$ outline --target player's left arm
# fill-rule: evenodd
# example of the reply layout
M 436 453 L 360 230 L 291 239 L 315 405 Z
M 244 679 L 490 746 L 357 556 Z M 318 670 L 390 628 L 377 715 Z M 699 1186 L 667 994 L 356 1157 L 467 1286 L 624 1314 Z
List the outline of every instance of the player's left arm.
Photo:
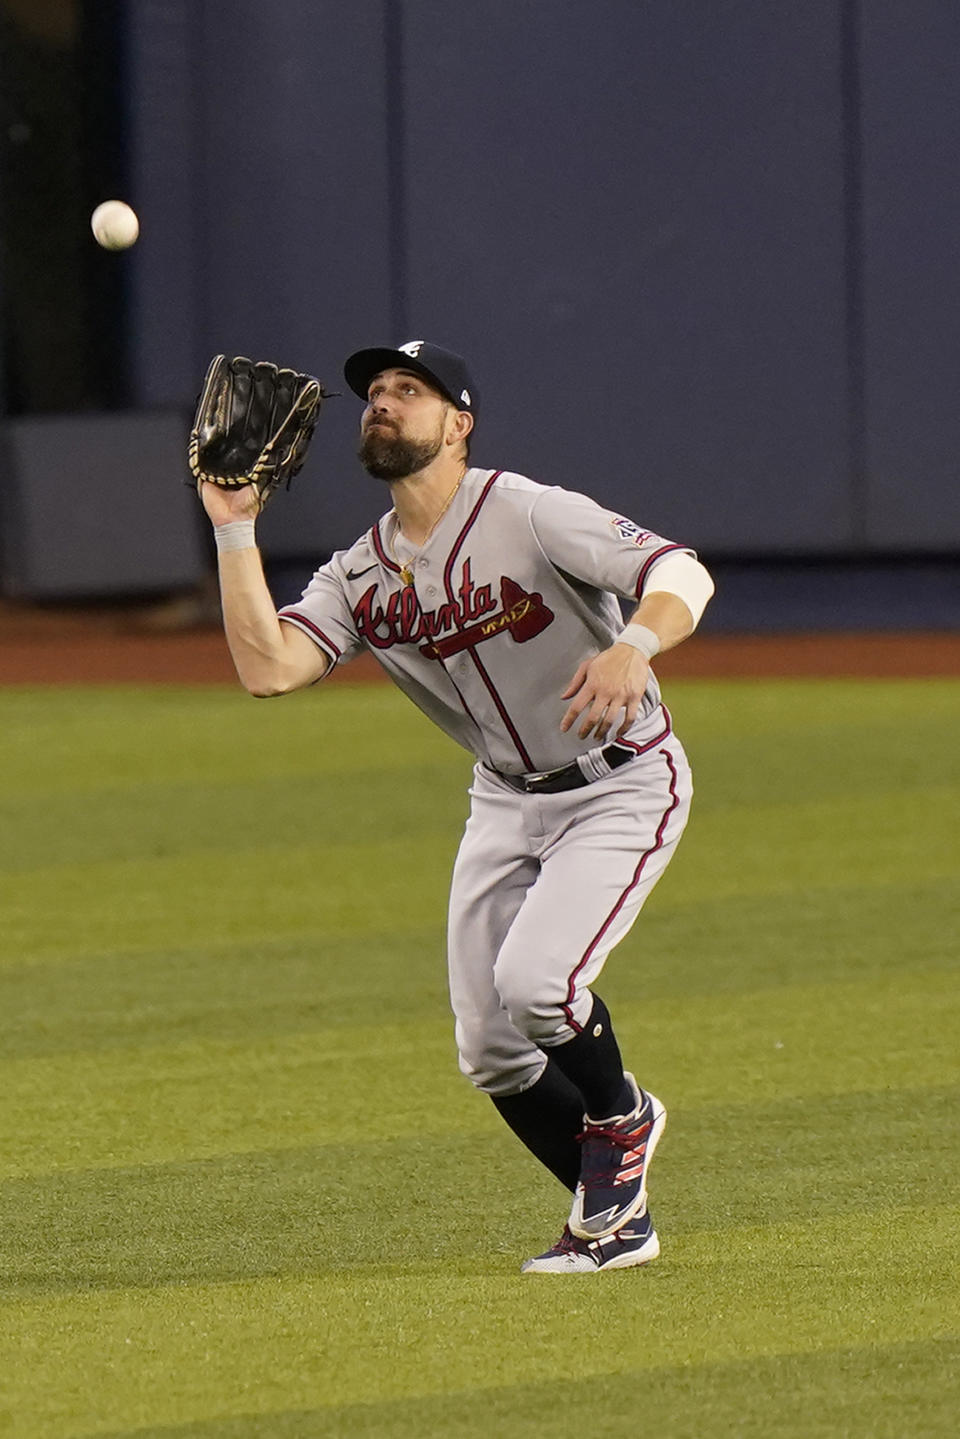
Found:
M 616 723 L 616 738 L 624 734 L 635 721 L 646 689 L 652 655 L 675 647 L 693 633 L 715 588 L 706 567 L 686 552 L 668 557 L 652 570 L 637 607 L 618 638 L 609 648 L 581 664 L 561 697 L 571 702 L 561 722 L 561 730 L 568 731 L 579 719 L 578 737 L 587 738 L 592 732 L 603 742 Z

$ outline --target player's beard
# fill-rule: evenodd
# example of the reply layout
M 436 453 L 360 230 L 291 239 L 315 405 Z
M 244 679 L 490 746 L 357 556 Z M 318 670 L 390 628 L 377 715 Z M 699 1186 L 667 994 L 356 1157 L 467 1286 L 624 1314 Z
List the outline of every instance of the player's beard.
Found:
M 440 452 L 443 441 L 442 426 L 432 440 L 416 440 L 405 438 L 388 426 L 375 426 L 363 432 L 357 456 L 370 475 L 388 482 L 403 479 L 424 469 Z

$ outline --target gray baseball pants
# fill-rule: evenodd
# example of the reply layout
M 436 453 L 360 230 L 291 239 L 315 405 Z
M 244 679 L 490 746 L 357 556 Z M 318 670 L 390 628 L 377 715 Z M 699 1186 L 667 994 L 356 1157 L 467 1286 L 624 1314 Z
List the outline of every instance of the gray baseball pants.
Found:
M 650 751 L 593 784 L 558 794 L 518 794 L 484 765 L 475 766 L 469 816 L 453 870 L 448 919 L 449 981 L 461 1070 L 477 1088 L 495 1097 L 521 1092 L 536 1082 L 546 1064 L 545 1051 L 570 1039 L 583 1028 L 592 1006 L 591 988 L 612 949 L 629 930 L 672 855 L 687 822 L 692 795 L 691 771 L 682 747 L 672 733 Z

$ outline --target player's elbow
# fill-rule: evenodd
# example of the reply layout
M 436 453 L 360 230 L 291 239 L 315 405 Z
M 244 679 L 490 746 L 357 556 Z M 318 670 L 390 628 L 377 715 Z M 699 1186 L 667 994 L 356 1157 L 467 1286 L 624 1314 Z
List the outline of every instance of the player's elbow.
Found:
M 288 692 L 283 686 L 271 685 L 261 682 L 242 682 L 248 694 L 257 699 L 278 697 Z
M 255 698 L 271 698 L 286 694 L 314 683 L 326 674 L 332 662 L 329 655 L 291 626 L 284 626 L 287 632 L 279 642 L 248 641 L 244 636 L 235 634 L 228 636 L 238 678 L 246 691 Z
M 288 694 L 312 684 L 324 677 L 330 666 L 330 660 L 321 652 L 313 648 L 306 663 L 303 656 L 294 654 L 277 659 L 271 663 L 237 668 L 242 685 L 253 698 L 273 698 Z
M 254 698 L 274 698 L 288 693 L 298 687 L 298 681 L 284 666 L 252 666 L 238 667 L 238 675 L 243 688 Z

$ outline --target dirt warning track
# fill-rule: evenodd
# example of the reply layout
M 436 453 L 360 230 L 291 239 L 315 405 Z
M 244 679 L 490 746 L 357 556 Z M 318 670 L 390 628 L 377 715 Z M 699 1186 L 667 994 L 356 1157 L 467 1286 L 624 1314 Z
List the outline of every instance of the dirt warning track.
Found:
M 237 683 L 222 631 L 215 625 L 158 634 L 140 626 L 136 615 L 110 610 L 52 609 L 6 604 L 0 606 L 0 684 Z M 658 657 L 654 667 L 663 678 L 840 677 L 910 678 L 960 675 L 960 633 L 928 632 L 753 634 L 696 635 L 676 650 Z M 384 683 L 385 675 L 373 656 L 364 656 L 336 672 L 335 682 Z

